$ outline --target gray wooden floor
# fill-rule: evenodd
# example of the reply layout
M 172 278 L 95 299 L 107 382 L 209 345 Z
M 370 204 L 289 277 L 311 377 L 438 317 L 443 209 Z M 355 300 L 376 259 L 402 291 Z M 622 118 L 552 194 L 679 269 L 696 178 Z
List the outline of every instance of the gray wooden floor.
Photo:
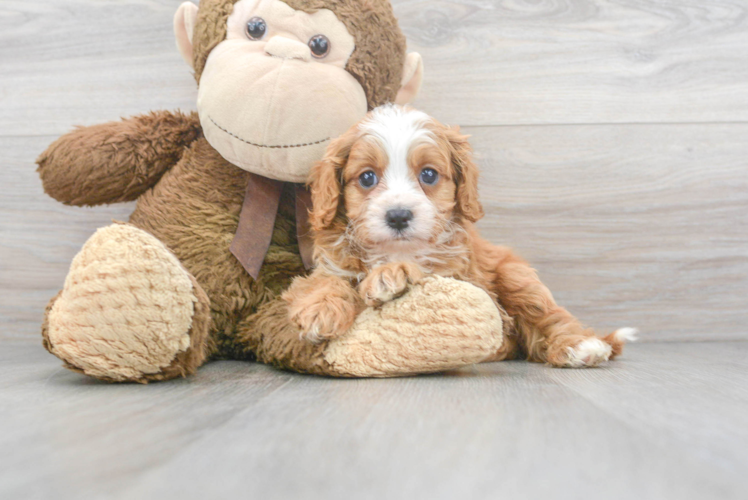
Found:
M 471 134 L 482 171 L 481 192 L 487 215 L 480 228 L 491 241 L 512 245 L 536 266 L 559 300 L 586 323 L 603 330 L 628 325 L 643 329 L 642 344 L 631 346 L 621 360 L 595 371 L 556 370 L 519 362 L 484 365 L 444 375 L 398 380 L 333 380 L 293 375 L 250 363 L 213 363 L 191 379 L 147 386 L 101 384 L 64 370 L 40 346 L 39 327 L 44 306 L 61 286 L 72 258 L 96 228 L 128 217 L 132 204 L 87 209 L 64 207 L 43 195 L 33 160 L 50 142 L 76 125 L 90 125 L 156 109 L 194 109 L 197 88 L 174 45 L 170 21 L 181 0 L 0 0 L 0 498 L 384 498 L 502 498 L 699 499 L 748 498 L 748 75 L 748 3 L 737 0 L 392 0 L 411 48 L 423 54 L 427 74 L 417 107 Z
M 32 344 L 8 342 L 0 353 L 0 498 L 52 498 L 203 499 L 207 498 L 310 499 L 510 498 L 515 499 L 745 499 L 748 495 L 748 342 L 635 344 L 620 361 L 601 369 L 562 370 L 521 362 L 490 363 L 442 375 L 393 380 L 335 380 L 284 373 L 258 364 L 219 362 L 207 366 L 194 378 L 149 386 L 101 384 L 60 368 L 56 360 Z

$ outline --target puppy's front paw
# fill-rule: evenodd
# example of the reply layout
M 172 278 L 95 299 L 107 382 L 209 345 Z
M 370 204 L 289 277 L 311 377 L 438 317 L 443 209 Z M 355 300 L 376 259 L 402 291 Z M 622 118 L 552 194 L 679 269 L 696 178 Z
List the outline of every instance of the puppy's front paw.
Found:
M 340 297 L 325 297 L 318 302 L 308 305 L 303 309 L 292 312 L 291 319 L 300 330 L 300 337 L 314 343 L 336 338 L 342 335 L 350 328 L 354 321 L 357 313 L 355 304 Z
M 404 294 L 410 285 L 418 283 L 422 278 L 422 273 L 416 265 L 408 263 L 393 263 L 381 266 L 372 270 L 359 286 L 359 292 L 366 305 L 371 306 L 377 306 L 390 301 Z

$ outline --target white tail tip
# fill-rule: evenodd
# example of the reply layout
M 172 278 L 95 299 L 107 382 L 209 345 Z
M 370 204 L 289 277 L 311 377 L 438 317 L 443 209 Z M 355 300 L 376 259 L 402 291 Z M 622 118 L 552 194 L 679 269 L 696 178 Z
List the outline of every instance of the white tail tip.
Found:
M 617 340 L 625 342 L 633 342 L 639 339 L 638 338 L 639 330 L 635 328 L 625 327 L 627 328 L 621 328 L 615 331 L 614 335 Z

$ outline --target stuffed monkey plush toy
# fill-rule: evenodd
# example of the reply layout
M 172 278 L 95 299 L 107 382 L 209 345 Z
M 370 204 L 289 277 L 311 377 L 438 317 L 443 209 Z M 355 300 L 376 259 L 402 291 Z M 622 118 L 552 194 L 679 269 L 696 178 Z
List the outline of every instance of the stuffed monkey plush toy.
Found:
M 347 336 L 317 345 L 300 339 L 279 296 L 295 276 L 304 273 L 310 254 L 307 218 L 310 198 L 303 184 L 312 165 L 321 158 L 328 143 L 362 118 L 368 110 L 388 102 L 407 103 L 419 90 L 423 69 L 419 54 L 406 54 L 404 38 L 387 0 L 201 0 L 200 6 L 185 2 L 176 13 L 174 25 L 179 51 L 194 71 L 199 88 L 196 114 L 156 112 L 124 120 L 75 130 L 56 141 L 37 160 L 45 192 L 65 204 L 83 206 L 138 200 L 130 221 L 97 230 L 73 261 L 63 289 L 48 305 L 42 330 L 45 347 L 72 369 L 102 380 L 146 382 L 186 376 L 210 359 L 256 360 L 296 371 L 337 376 L 396 376 L 444 370 L 482 361 L 497 351 L 502 341 L 502 317 L 487 294 L 468 284 L 436 277 L 382 308 L 363 311 Z

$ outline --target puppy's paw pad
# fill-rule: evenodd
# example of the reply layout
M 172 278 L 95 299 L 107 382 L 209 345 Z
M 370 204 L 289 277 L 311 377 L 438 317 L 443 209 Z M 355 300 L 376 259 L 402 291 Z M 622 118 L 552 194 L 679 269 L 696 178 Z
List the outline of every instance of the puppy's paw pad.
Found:
M 588 367 L 594 367 L 606 361 L 610 358 L 612 351 L 611 346 L 598 338 L 591 338 L 580 342 L 577 346 L 568 348 L 568 358 L 566 366 L 575 368 Z

